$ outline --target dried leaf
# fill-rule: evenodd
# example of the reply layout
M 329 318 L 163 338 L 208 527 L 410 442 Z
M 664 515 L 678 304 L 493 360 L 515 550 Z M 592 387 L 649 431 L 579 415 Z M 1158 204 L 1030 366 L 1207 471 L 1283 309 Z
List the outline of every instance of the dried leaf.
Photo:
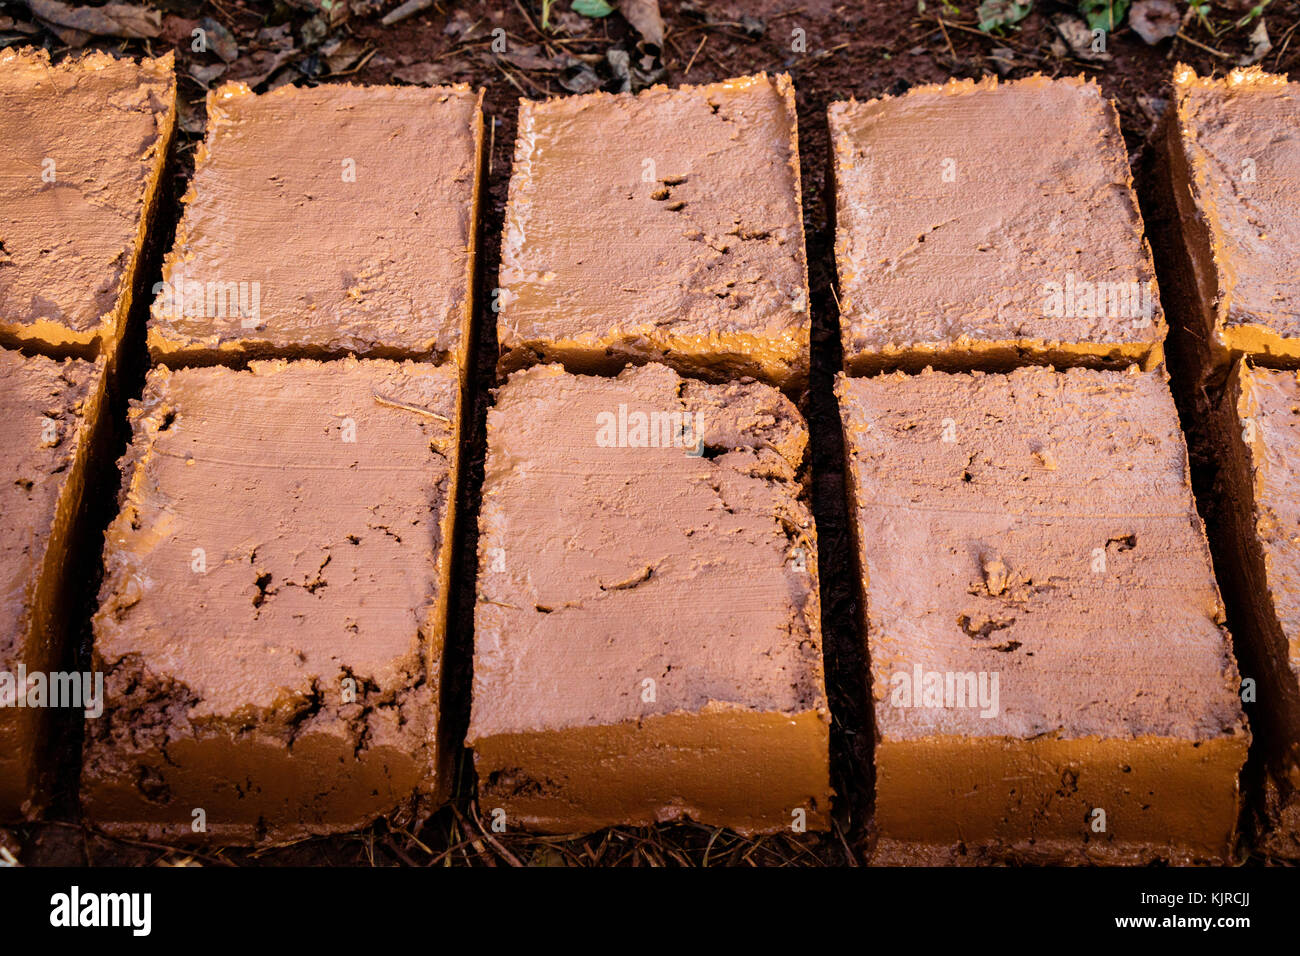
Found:
M 168 44 L 188 50 L 193 40 L 193 31 L 198 28 L 198 20 L 178 16 L 166 13 L 163 17 L 160 39 Z
M 222 24 L 210 17 L 204 17 L 198 22 L 198 27 L 203 30 L 207 49 L 213 52 L 221 59 L 227 63 L 232 63 L 239 57 L 239 51 L 237 43 L 232 33 Z
M 158 11 L 135 5 L 110 3 L 99 7 L 80 6 L 76 7 L 54 0 L 26 0 L 28 7 L 36 17 L 51 24 L 97 36 L 110 36 L 128 38 L 152 38 L 161 34 L 162 14 Z
M 27 35 L 32 35 L 39 32 L 39 28 L 33 24 L 24 22 L 16 21 L 6 15 L 0 18 L 0 31 L 10 31 Z
M 205 64 L 192 63 L 189 67 L 189 74 L 206 89 L 210 86 L 212 82 L 221 77 L 229 69 L 225 63 Z
M 341 40 L 336 38 L 326 42 L 321 46 L 320 51 L 331 73 L 337 74 L 353 66 L 365 52 L 366 48 L 361 41 L 351 38 Z
M 626 50 L 616 47 L 612 47 L 606 51 L 606 59 L 614 76 L 619 82 L 616 92 L 629 92 L 632 86 L 631 73 L 631 60 L 630 55 Z
M 295 77 L 295 71 L 291 69 L 283 69 L 274 74 L 266 85 L 267 92 L 273 91 L 279 88 L 293 84 Z
M 1014 49 L 1003 46 L 995 46 L 990 52 L 989 56 L 999 74 L 1005 76 L 1012 70 L 1022 65 L 1017 59 Z
M 662 49 L 664 37 L 664 25 L 658 0 L 620 0 L 619 11 L 627 22 L 639 33 L 645 43 Z
M 569 56 L 564 59 L 564 68 L 559 80 L 560 86 L 572 93 L 587 93 L 596 90 L 601 84 L 600 78 L 589 65 L 575 57 Z
M 1129 26 L 1149 45 L 1154 45 L 1177 34 L 1180 28 L 1182 18 L 1176 6 L 1169 0 L 1135 0 L 1129 12 Z
M 258 43 L 270 49 L 283 50 L 292 47 L 293 43 L 290 24 L 286 23 L 273 27 L 260 28 L 255 36 Z
M 265 82 L 295 55 L 296 51 L 291 47 L 283 50 L 261 50 L 240 59 L 231 69 L 228 79 L 241 81 L 254 89 Z
M 432 86 L 444 84 L 447 79 L 447 72 L 445 67 L 429 62 L 419 62 L 395 69 L 392 74 L 393 78 L 400 82 L 412 85 Z
M 445 35 L 464 41 L 477 34 L 481 21 L 473 17 L 466 11 L 462 9 L 457 9 L 448 20 L 443 31 Z
M 1265 22 L 1262 17 L 1249 38 L 1253 49 L 1237 61 L 1239 66 L 1249 66 L 1259 63 L 1273 48 Z
M 38 21 L 59 38 L 61 42 L 70 47 L 76 48 L 85 47 L 95 36 L 89 32 L 64 26 L 38 18 Z
M 540 46 L 536 45 L 514 47 L 499 54 L 487 54 L 491 56 L 498 56 L 513 66 L 524 71 L 542 71 L 559 69 L 561 64 L 550 57 L 542 55 Z

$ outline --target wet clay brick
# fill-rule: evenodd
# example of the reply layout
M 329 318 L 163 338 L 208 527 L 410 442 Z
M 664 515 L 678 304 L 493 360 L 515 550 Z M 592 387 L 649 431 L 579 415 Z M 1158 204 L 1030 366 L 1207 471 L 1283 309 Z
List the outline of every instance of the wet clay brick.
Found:
M 1300 136 L 1300 85 L 1254 67 L 1217 79 L 1198 77 L 1190 67 L 1180 66 L 1174 72 L 1174 96 L 1164 139 L 1165 159 L 1177 212 L 1180 246 L 1189 275 L 1179 285 L 1189 330 L 1200 347 L 1208 370 L 1225 373 L 1234 358 L 1246 354 L 1266 364 L 1300 365 Z
M 51 697 L 31 698 L 19 687 L 20 677 L 64 670 L 70 607 L 80 607 L 66 592 L 75 533 L 94 435 L 103 402 L 104 364 L 70 359 L 59 362 L 0 349 L 0 444 L 5 450 L 3 473 L 0 477 L 0 821 L 34 816 L 48 799 L 51 790 L 47 754 Z
M 1163 373 L 1030 367 L 1005 374 L 894 373 L 865 379 L 840 378 L 837 389 L 845 427 L 850 508 L 864 584 L 875 730 L 877 861 L 907 862 L 1223 860 L 1232 850 L 1239 807 L 1238 778 L 1250 742 L 1237 692 L 1239 680 L 1201 522 L 1193 504 L 1184 440 Z
M 838 299 L 845 368 L 852 374 L 925 367 L 1000 370 L 1025 364 L 1152 367 L 1162 361 L 1165 326 L 1116 110 L 1093 82 L 1077 78 L 1053 80 L 1038 75 L 1011 82 L 958 80 L 867 102 L 839 102 L 829 106 L 837 230 Z
M 208 94 L 208 134 L 196 157 L 196 169 L 150 319 L 149 347 L 154 360 L 171 366 L 236 362 L 251 357 L 321 358 L 346 353 L 378 358 L 450 358 L 463 369 L 468 349 L 482 134 L 481 95 L 463 86 L 433 89 L 333 84 L 310 88 L 286 86 L 259 97 L 242 84 L 226 84 Z
M 1216 420 L 1222 496 L 1217 503 L 1226 529 L 1227 560 L 1221 562 L 1220 579 L 1239 613 L 1238 644 L 1244 675 L 1254 678 L 1257 687 L 1251 716 L 1266 772 L 1258 847 L 1271 855 L 1300 859 L 1300 532 L 1300 382 L 1295 371 L 1260 370 L 1241 360 L 1229 378 Z
M 645 824 L 687 818 L 748 833 L 786 830 L 796 823 L 823 830 L 829 824 L 828 731 L 820 632 L 816 535 L 800 477 L 809 434 L 790 400 L 761 383 L 716 385 L 685 379 L 655 363 L 610 378 L 574 376 L 553 364 L 516 372 L 498 392 L 487 422 L 488 449 L 480 520 L 472 716 L 467 742 L 475 754 L 481 807 L 505 810 L 507 826 L 554 832 L 584 832 L 618 824 Z
M 149 840 L 206 840 L 219 843 L 277 842 L 362 827 L 377 817 L 409 808 L 416 793 L 435 805 L 449 790 L 449 769 L 438 732 L 456 470 L 458 373 L 454 367 L 347 358 L 327 363 L 256 361 L 244 372 L 219 367 L 152 372 L 130 415 L 135 436 L 123 460 L 122 510 L 107 532 L 100 610 L 94 620 L 94 664 L 107 677 L 105 717 L 88 721 L 81 794 L 86 817 L 109 834 Z M 199 808 L 206 830 L 193 830 Z
M 172 54 L 137 62 L 97 52 L 51 64 L 45 50 L 0 49 L 0 268 L 0 345 L 22 345 L 54 355 L 111 353 L 124 333 L 136 278 L 175 121 L 175 84 Z
M 522 100 L 502 243 L 498 328 L 503 371 L 539 362 L 558 362 L 575 372 L 615 373 L 626 364 L 654 361 L 718 381 L 749 375 L 791 391 L 800 391 L 808 376 L 810 330 L 794 93 L 789 77 L 760 74 L 696 87 L 654 87 L 635 95 L 598 93 L 537 102 Z

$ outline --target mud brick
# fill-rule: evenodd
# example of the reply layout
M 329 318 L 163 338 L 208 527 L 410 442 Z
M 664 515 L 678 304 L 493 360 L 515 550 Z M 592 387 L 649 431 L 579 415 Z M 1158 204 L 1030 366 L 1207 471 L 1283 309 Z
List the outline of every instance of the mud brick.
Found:
M 458 376 L 456 367 L 347 358 L 334 361 L 254 361 L 244 372 L 218 367 L 153 371 L 131 413 L 134 438 L 124 458 L 120 513 L 108 530 L 100 608 L 94 620 L 94 667 L 105 674 L 107 705 L 103 719 L 88 721 L 81 794 L 86 817 L 111 834 L 153 840 L 249 844 L 354 830 L 385 814 L 437 803 L 449 790 L 448 752 L 438 734 L 456 475 Z
M 1164 158 L 1176 208 L 1181 268 L 1176 290 L 1189 332 L 1200 346 L 1206 372 L 1221 382 L 1235 356 L 1248 355 L 1267 364 L 1300 365 L 1300 141 L 1294 133 L 1300 123 L 1300 84 L 1255 68 L 1234 70 L 1222 79 L 1199 78 L 1190 67 L 1179 66 L 1174 73 L 1174 99 L 1166 126 Z
M 1162 360 L 1165 329 L 1152 265 L 1116 111 L 1094 83 L 1080 78 L 1053 80 L 1037 75 L 1005 84 L 991 78 L 918 87 L 900 96 L 829 106 L 837 228 L 838 296 L 845 368 L 852 374 L 924 368 L 1001 370 L 1025 364 L 1153 367 Z
M 68 591 L 84 490 L 104 401 L 104 363 L 70 359 L 56 361 L 0 349 L 0 441 L 5 451 L 0 493 L 0 687 L 0 821 L 37 815 L 52 792 L 46 744 L 50 735 L 51 705 L 68 706 L 76 701 L 54 701 L 48 682 L 52 672 L 63 672 L 71 616 L 81 605 Z M 44 692 L 39 683 L 24 686 L 26 677 L 46 681 Z
M 1185 445 L 1163 372 L 1028 368 L 1002 374 L 924 372 L 839 380 L 837 388 L 845 427 L 850 506 L 865 594 L 875 729 L 877 860 L 885 862 L 1079 861 L 1114 862 L 1223 860 L 1232 852 L 1239 806 L 1238 776 L 1250 742 L 1238 696 L 1239 680 L 1202 524 L 1193 504 Z
M 1265 853 L 1300 860 L 1300 492 L 1300 386 L 1296 372 L 1254 368 L 1244 359 L 1232 371 L 1216 419 L 1221 498 L 1215 503 L 1227 533 L 1222 537 L 1227 559 L 1221 561 L 1220 580 L 1239 612 L 1238 648 L 1244 676 L 1254 678 L 1256 689 L 1251 716 L 1265 770 L 1262 806 L 1251 809 L 1262 811 L 1256 844 Z
M 0 344 L 60 355 L 111 354 L 124 333 L 142 255 L 175 121 L 175 83 L 172 54 L 137 62 L 97 52 L 51 64 L 45 50 L 0 49 L 0 256 Z
M 788 398 L 762 383 L 719 385 L 683 379 L 663 365 L 629 368 L 615 378 L 575 376 L 552 364 L 518 371 L 499 390 L 487 423 L 488 449 L 480 520 L 472 717 L 467 741 L 474 751 L 483 813 L 504 809 L 507 826 L 568 833 L 686 818 L 749 832 L 828 827 L 828 716 L 822 664 L 815 530 L 800 477 L 808 440 L 807 428 Z
M 614 373 L 629 363 L 659 362 L 720 381 L 750 375 L 793 392 L 802 389 L 808 375 L 810 330 L 794 93 L 789 77 L 760 74 L 696 87 L 656 87 L 638 94 L 591 94 L 537 102 L 522 100 L 502 245 L 498 330 L 503 372 L 540 362 L 559 362 L 574 372 Z
M 342 354 L 395 359 L 448 357 L 464 369 L 470 333 L 482 138 L 481 95 L 464 86 L 433 89 L 331 85 L 308 88 L 285 86 L 259 97 L 242 84 L 226 84 L 208 94 L 208 134 L 196 157 L 196 170 L 152 310 L 148 342 L 154 360 L 171 366 L 239 362 L 250 357 L 321 358 Z

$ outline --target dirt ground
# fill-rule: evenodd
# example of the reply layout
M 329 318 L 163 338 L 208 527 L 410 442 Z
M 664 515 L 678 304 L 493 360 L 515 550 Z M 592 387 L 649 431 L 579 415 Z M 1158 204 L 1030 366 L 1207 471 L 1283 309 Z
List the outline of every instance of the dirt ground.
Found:
M 709 81 L 763 70 L 790 73 L 796 82 L 813 323 L 813 376 L 805 407 L 812 429 L 812 500 L 819 533 L 826 671 L 833 718 L 833 784 L 838 794 L 833 833 L 753 839 L 689 823 L 642 829 L 620 828 L 577 839 L 494 833 L 480 825 L 471 762 L 461 755 L 455 800 L 417 830 L 387 821 L 359 833 L 257 851 L 191 852 L 102 838 L 79 824 L 74 798 L 79 729 L 68 727 L 60 796 L 50 822 L 0 831 L 0 846 L 25 864 L 254 865 L 744 865 L 858 864 L 869 844 L 870 732 L 858 599 L 843 494 L 843 453 L 831 381 L 841 362 L 825 174 L 828 152 L 825 106 L 848 96 L 865 99 L 952 77 L 1089 74 L 1117 102 L 1134 167 L 1143 163 L 1146 140 L 1167 102 L 1169 73 L 1180 60 L 1204 73 L 1223 72 L 1257 49 L 1259 20 L 1247 0 L 1211 4 L 1199 18 L 1182 3 L 1179 35 L 1150 46 L 1126 25 L 1108 36 L 1106 60 L 1086 60 L 1071 52 L 1055 22 L 1078 13 L 1072 3 L 1036 0 L 1027 18 L 1000 36 L 979 31 L 975 0 L 898 0 L 711 3 L 663 0 L 663 46 L 651 45 L 619 14 L 593 20 L 571 12 L 569 0 L 554 0 L 543 28 L 541 0 L 443 0 L 388 26 L 380 20 L 399 6 L 390 0 L 296 0 L 281 2 L 163 0 L 149 5 L 162 14 L 155 37 L 102 37 L 36 19 L 26 0 L 0 0 L 0 45 L 34 43 L 64 56 L 82 45 L 133 55 L 176 49 L 183 104 L 168 216 L 174 219 L 203 127 L 205 86 L 240 78 L 261 90 L 288 82 L 425 83 L 465 82 L 485 88 L 490 140 L 480 262 L 476 389 L 462 479 L 462 515 L 448 663 L 459 694 L 450 699 L 447 732 L 461 737 L 467 721 L 478 491 L 482 475 L 484 418 L 494 380 L 495 316 L 487 306 L 495 278 L 519 97 Z M 1300 0 L 1272 0 L 1261 13 L 1273 46 L 1260 62 L 1267 70 L 1286 72 L 1300 61 Z M 85 571 L 85 621 L 93 611 L 98 545 L 92 541 Z M 124 376 L 125 395 L 138 394 L 143 377 L 143 345 L 136 335 L 136 363 Z M 190 50 L 192 30 L 201 23 L 217 41 L 206 53 Z M 98 500 L 112 503 L 116 474 L 104 474 Z M 164 228 L 155 237 L 152 271 L 170 237 Z M 100 532 L 111 516 L 103 506 L 91 518 Z M 88 633 L 76 652 L 88 656 Z

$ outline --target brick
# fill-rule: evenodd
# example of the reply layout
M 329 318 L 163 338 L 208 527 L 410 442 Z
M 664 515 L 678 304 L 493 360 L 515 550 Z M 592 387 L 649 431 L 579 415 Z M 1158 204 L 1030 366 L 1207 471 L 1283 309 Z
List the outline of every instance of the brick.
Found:
M 107 531 L 100 609 L 94 619 L 94 664 L 105 676 L 107 704 L 103 718 L 88 721 L 81 790 L 85 816 L 111 835 L 150 840 L 249 844 L 354 830 L 384 815 L 435 805 L 449 790 L 449 768 L 439 720 L 456 476 L 458 377 L 455 367 L 346 358 L 333 362 L 257 360 L 244 372 L 219 367 L 153 371 L 131 413 L 134 437 L 125 457 L 121 511 Z M 204 831 L 194 831 L 195 809 L 203 810 Z
M 322 358 L 345 354 L 388 359 L 449 359 L 465 369 L 469 345 L 482 142 L 481 95 L 464 86 L 435 89 L 330 85 L 308 88 L 285 86 L 259 97 L 242 84 L 227 84 L 208 93 L 208 136 L 196 155 L 196 169 L 152 309 L 148 341 L 153 360 L 171 365 L 237 363 L 251 357 Z
M 488 449 L 480 520 L 472 714 L 467 743 L 474 749 L 483 812 L 504 810 L 507 828 L 573 832 L 688 818 L 749 833 L 829 826 L 828 716 L 822 664 L 815 530 L 799 476 L 808 439 L 806 427 L 788 398 L 759 383 L 716 385 L 684 379 L 654 363 L 608 378 L 573 376 L 554 364 L 516 372 L 500 390 L 487 422 Z
M 1165 325 L 1117 115 L 1095 83 L 1080 78 L 1053 80 L 1038 75 L 1003 84 L 992 78 L 918 87 L 899 97 L 832 103 L 828 113 L 832 142 L 841 337 L 845 368 L 852 374 L 924 368 L 1003 370 L 1023 364 L 1153 367 L 1162 360 Z
M 41 812 L 52 790 L 50 756 L 46 750 L 52 726 L 48 683 L 43 697 L 31 696 L 20 686 L 22 677 L 63 672 L 70 626 L 69 612 L 79 605 L 68 590 L 87 474 L 101 416 L 104 393 L 104 364 L 72 359 L 56 361 L 0 349 L 0 442 L 6 450 L 0 487 L 0 653 L 0 820 L 30 818 Z
M 0 343 L 55 355 L 92 356 L 112 353 L 125 330 L 142 256 L 175 122 L 175 83 L 172 54 L 136 62 L 97 52 L 51 64 L 44 49 L 0 49 L 0 260 Z
M 1188 328 L 1200 348 L 1205 371 L 1223 376 L 1234 358 L 1247 354 L 1269 364 L 1300 364 L 1300 142 L 1284 132 L 1300 124 L 1300 85 L 1254 67 L 1217 79 L 1198 77 L 1191 68 L 1179 65 L 1174 74 L 1174 97 L 1164 135 L 1164 159 L 1176 213 L 1177 246 L 1181 265 L 1175 290 Z
M 1118 862 L 1223 860 L 1232 850 L 1239 807 L 1238 776 L 1250 742 L 1237 693 L 1239 680 L 1201 522 L 1192 502 L 1185 445 L 1163 373 L 1029 367 L 1004 375 L 928 373 L 839 380 L 838 393 L 845 426 L 850 507 L 864 586 L 874 716 L 877 859 L 886 862 Z
M 627 363 L 659 362 L 720 381 L 750 375 L 793 392 L 807 382 L 810 330 L 794 93 L 789 77 L 760 74 L 696 87 L 655 87 L 635 95 L 594 94 L 522 103 L 502 243 L 498 329 L 503 372 L 535 363 L 558 362 L 575 372 L 615 373 Z

